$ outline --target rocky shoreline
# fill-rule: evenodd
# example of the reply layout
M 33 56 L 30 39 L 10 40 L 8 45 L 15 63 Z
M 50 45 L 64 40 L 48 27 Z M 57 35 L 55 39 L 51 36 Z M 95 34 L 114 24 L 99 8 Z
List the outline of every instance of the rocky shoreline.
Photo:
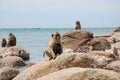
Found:
M 101 36 L 94 36 L 93 33 L 81 30 L 75 30 L 64 34 L 61 39 L 62 45 L 64 49 L 63 53 L 60 55 L 54 60 L 50 60 L 50 61 L 47 59 L 41 61 L 35 64 L 27 63 L 26 64 L 26 60 L 29 60 L 29 56 L 30 56 L 28 52 L 20 47 L 16 46 L 10 47 L 9 48 L 7 47 L 0 49 L 0 80 L 120 80 L 120 31 L 118 27 L 116 31 L 115 29 L 114 32 L 109 35 Z M 20 72 L 18 68 L 20 67 L 25 67 L 27 68 L 24 71 Z M 25 66 L 30 66 L 28 67 Z

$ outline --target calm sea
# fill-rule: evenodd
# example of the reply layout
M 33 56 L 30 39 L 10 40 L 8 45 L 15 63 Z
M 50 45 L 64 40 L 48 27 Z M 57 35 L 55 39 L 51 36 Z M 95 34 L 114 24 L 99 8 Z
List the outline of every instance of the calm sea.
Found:
M 8 34 L 11 32 L 16 36 L 17 40 L 17 46 L 20 46 L 26 50 L 30 53 L 30 58 L 29 62 L 31 62 L 35 63 L 43 59 L 43 53 L 46 46 L 51 37 L 51 34 L 55 32 L 59 32 L 62 35 L 67 32 L 74 30 L 75 29 L 69 28 L 31 28 L 27 29 L 29 28 L 26 28 L 22 29 L 0 29 L 0 42 L 2 38 L 4 38 L 8 39 Z M 81 29 L 83 30 L 92 32 L 95 35 L 99 35 L 110 34 L 113 30 L 115 28 L 83 28 L 85 29 Z

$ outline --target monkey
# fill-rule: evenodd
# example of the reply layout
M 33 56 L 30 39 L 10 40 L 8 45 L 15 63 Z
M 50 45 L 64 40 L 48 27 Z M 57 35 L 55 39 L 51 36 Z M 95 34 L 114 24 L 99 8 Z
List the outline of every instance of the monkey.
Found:
M 76 21 L 76 25 L 75 30 L 81 29 L 81 26 L 80 21 Z
M 62 44 L 61 46 L 61 42 L 60 38 L 61 40 L 61 36 L 58 32 L 54 32 L 56 33 L 52 34 L 52 38 L 51 39 L 48 43 L 47 47 L 43 55 L 44 58 L 45 54 L 46 52 L 46 54 L 49 58 L 49 60 L 54 59 L 56 58 L 58 54 L 60 55 L 63 51 Z
M 1 43 L 1 47 L 5 47 L 7 44 L 7 42 L 5 38 L 3 38 Z
M 9 33 L 9 35 L 7 47 L 16 46 L 16 37 L 11 33 Z

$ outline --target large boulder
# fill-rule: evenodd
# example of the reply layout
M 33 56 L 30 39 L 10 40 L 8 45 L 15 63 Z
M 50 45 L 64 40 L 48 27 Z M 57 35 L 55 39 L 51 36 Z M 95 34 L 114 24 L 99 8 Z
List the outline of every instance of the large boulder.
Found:
M 84 45 L 93 38 L 93 33 L 81 30 L 75 30 L 70 32 L 69 32 L 63 35 L 61 39 L 62 44 L 64 48 L 70 48 L 74 50 L 75 50 Z
M 90 51 L 88 54 L 94 58 L 97 62 L 97 68 L 103 68 L 104 67 L 111 62 L 115 60 L 116 60 L 116 56 L 112 53 L 103 51 Z
M 4 67 L 0 69 L 0 80 L 11 80 L 20 73 L 19 72 L 19 71 L 14 68 L 6 67 Z
M 12 80 L 23 80 L 36 79 L 38 78 L 46 75 L 53 72 L 67 68 L 73 67 L 77 67 L 90 68 L 101 68 L 105 67 L 108 63 L 109 62 L 112 60 L 111 58 L 109 59 L 103 56 L 104 57 L 99 57 L 99 55 L 95 56 L 93 55 L 89 55 L 89 53 L 83 54 L 85 53 L 71 53 L 65 54 L 65 53 L 59 56 L 54 60 L 45 60 L 41 61 L 38 63 L 28 68 L 22 72 Z
M 84 53 L 95 50 L 101 51 L 104 51 L 110 49 L 111 49 L 111 44 L 106 40 L 108 39 L 100 38 L 94 38 L 90 41 L 89 41 L 81 47 L 76 50 L 78 52 L 86 52 Z
M 37 79 L 38 80 L 120 80 L 120 74 L 116 72 L 107 70 L 99 69 L 84 68 L 79 68 L 73 67 L 75 68 L 71 68 L 65 69 L 51 73 L 47 75 Z
M 101 50 L 110 49 L 111 47 L 110 43 L 105 39 L 103 38 L 95 38 L 93 39 L 89 42 L 87 43 L 92 47 L 91 50 Z
M 79 52 L 89 52 L 91 50 L 101 50 L 110 49 L 111 47 L 110 43 L 105 39 L 103 38 L 93 38 L 93 34 L 90 32 L 85 31 L 81 30 L 75 30 L 70 32 L 69 32 L 63 35 L 61 39 L 62 44 L 65 49 L 68 48 L 66 49 L 71 49 L 76 52 L 76 51 Z
M 26 64 L 22 58 L 15 56 L 6 56 L 8 57 L 0 58 L 0 67 L 16 67 L 25 66 Z
M 120 60 L 116 61 L 114 61 L 109 64 L 105 67 L 105 69 L 112 70 L 113 70 L 120 73 Z
M 20 47 L 16 46 L 11 46 L 13 47 L 9 47 L 1 48 L 0 51 L 0 55 L 1 57 L 12 56 L 18 56 L 24 59 L 24 60 L 28 60 L 29 58 L 29 53 Z

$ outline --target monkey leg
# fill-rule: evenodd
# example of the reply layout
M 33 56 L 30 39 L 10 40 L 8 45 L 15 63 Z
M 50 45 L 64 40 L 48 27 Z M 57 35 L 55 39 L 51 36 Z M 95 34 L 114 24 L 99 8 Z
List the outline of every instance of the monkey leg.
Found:
M 56 57 L 55 52 L 54 54 L 53 50 L 50 51 L 53 59 L 57 58 Z
M 46 55 L 50 58 L 48 59 L 51 60 L 53 58 L 51 54 L 47 51 L 45 51 Z

